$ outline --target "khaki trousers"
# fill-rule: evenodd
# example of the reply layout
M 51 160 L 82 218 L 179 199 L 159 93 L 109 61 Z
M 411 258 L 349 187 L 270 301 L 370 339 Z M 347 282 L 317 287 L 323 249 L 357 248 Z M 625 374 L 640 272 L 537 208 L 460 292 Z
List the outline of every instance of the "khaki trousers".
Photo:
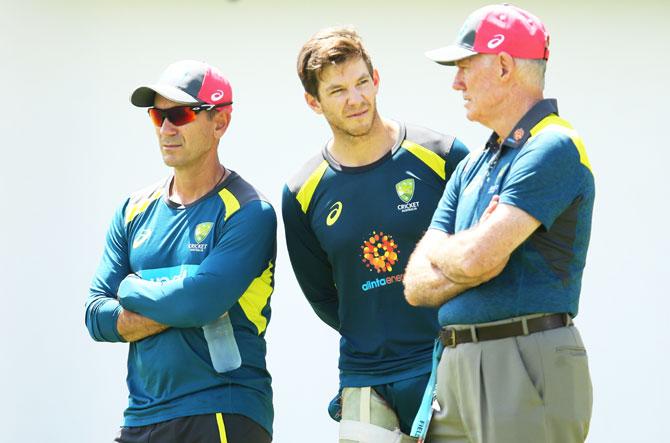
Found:
M 429 428 L 429 443 L 563 443 L 584 442 L 588 433 L 592 403 L 592 390 L 586 352 L 578 331 L 573 325 L 523 336 L 459 345 L 453 348 L 445 348 L 438 368 L 437 383 L 437 401 L 441 410 L 435 412 Z

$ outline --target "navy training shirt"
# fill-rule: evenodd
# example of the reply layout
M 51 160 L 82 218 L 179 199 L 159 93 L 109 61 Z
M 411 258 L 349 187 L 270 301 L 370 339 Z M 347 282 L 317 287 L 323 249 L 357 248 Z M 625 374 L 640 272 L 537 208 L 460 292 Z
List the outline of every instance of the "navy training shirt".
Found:
M 430 372 L 432 347 L 439 328 L 436 309 L 411 307 L 405 300 L 402 281 L 406 264 L 416 244 L 425 232 L 448 179 L 458 163 L 467 153 L 465 146 L 452 138 L 424 128 L 400 124 L 399 138 L 388 154 L 372 164 L 360 167 L 346 167 L 338 164 L 326 150 L 308 161 L 284 189 L 282 208 L 288 251 L 295 274 L 303 292 L 319 317 L 341 334 L 339 367 L 341 386 L 370 386 L 388 383 Z

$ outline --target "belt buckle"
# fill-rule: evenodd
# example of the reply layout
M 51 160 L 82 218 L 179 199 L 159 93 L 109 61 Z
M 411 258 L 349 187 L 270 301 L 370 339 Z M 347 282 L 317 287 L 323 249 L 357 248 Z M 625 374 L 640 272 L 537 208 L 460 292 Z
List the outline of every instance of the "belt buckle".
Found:
M 454 329 L 449 329 L 448 331 L 450 332 L 449 336 L 445 345 L 447 347 L 453 348 L 457 346 L 456 339 L 456 330 Z

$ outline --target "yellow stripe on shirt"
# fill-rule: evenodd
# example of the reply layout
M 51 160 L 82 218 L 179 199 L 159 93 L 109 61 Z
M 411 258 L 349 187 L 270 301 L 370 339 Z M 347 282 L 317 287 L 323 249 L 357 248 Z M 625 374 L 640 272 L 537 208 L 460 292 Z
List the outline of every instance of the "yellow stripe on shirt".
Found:
M 218 193 L 223 201 L 225 208 L 225 214 L 224 221 L 225 221 L 240 208 L 240 204 L 238 200 L 231 192 L 224 188 Z
M 545 130 L 559 132 L 567 136 L 571 139 L 577 150 L 580 158 L 580 162 L 593 173 L 585 148 L 582 138 L 579 135 L 574 129 L 569 122 L 554 114 L 551 114 L 543 119 L 535 126 L 531 130 L 531 136 L 535 136 Z
M 434 171 L 442 180 L 446 180 L 445 167 L 445 160 L 434 152 L 422 146 L 407 140 L 404 140 L 401 144 L 401 146 L 413 154 Z
M 139 200 L 126 209 L 125 218 L 125 223 L 127 224 L 131 222 L 136 216 L 145 211 L 150 204 L 161 196 L 163 192 L 163 188 L 158 188 L 150 195 Z
M 250 285 L 240 298 L 239 303 L 246 316 L 256 327 L 259 335 L 267 328 L 268 319 L 262 315 L 262 310 L 264 309 L 273 290 L 272 283 L 273 272 L 272 271 L 273 265 L 270 261 L 268 266 L 259 277 L 253 280 Z
M 296 198 L 300 204 L 302 211 L 306 214 L 311 200 L 318 184 L 323 176 L 328 166 L 328 164 L 324 159 L 305 182 L 297 193 Z

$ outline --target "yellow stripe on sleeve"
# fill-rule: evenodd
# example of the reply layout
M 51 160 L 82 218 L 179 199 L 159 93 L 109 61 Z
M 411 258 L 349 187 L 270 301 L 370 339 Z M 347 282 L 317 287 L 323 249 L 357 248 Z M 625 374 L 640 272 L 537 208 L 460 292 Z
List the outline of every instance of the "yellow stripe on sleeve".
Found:
M 225 214 L 224 221 L 225 221 L 240 208 L 239 202 L 235 196 L 225 188 L 218 193 L 223 201 L 225 208 L 226 213 Z
M 267 304 L 270 296 L 273 290 L 271 283 L 273 274 L 272 269 L 274 265 L 270 261 L 268 266 L 260 276 L 253 280 L 250 285 L 240 298 L 239 303 L 246 316 L 256 327 L 259 335 L 267 328 L 268 319 L 262 315 L 262 311 Z
M 531 129 L 531 136 L 535 136 L 545 130 L 554 131 L 559 132 L 571 138 L 572 141 L 578 151 L 581 163 L 593 173 L 585 148 L 582 138 L 579 135 L 574 129 L 569 122 L 554 114 L 552 114 L 539 122 L 536 126 Z
M 216 413 L 216 419 L 221 443 L 228 443 L 227 437 L 226 434 L 225 426 L 222 415 L 221 413 Z
M 297 193 L 296 198 L 301 206 L 303 213 L 307 213 L 309 205 L 317 186 L 324 174 L 328 166 L 328 164 L 324 159 L 305 182 Z
M 434 152 L 422 146 L 407 140 L 403 140 L 401 146 L 413 154 L 434 171 L 441 179 L 445 180 L 446 176 L 445 171 L 445 160 Z
M 146 210 L 150 203 L 161 197 L 163 191 L 162 188 L 158 188 L 148 197 L 142 198 L 130 207 L 126 209 L 125 220 L 126 224 L 130 223 L 135 217 Z

